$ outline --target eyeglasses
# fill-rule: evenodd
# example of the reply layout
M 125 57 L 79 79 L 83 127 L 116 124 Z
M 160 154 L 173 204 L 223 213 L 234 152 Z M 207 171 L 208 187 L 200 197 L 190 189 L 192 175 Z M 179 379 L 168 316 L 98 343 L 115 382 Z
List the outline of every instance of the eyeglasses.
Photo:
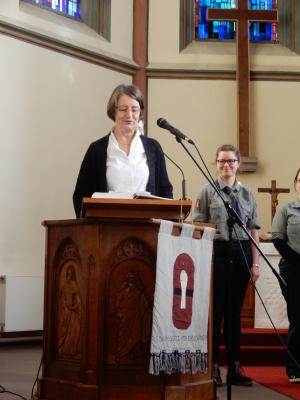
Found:
M 218 163 L 221 165 L 225 165 L 227 162 L 230 166 L 234 165 L 235 162 L 239 160 L 235 159 L 229 159 L 223 160 L 225 159 L 219 159 L 221 160 L 217 160 L 217 164 Z
M 116 108 L 119 112 L 124 113 L 124 114 L 129 112 L 129 110 L 132 114 L 136 115 L 140 112 L 140 108 L 138 107 L 133 107 L 121 106 L 117 106 Z

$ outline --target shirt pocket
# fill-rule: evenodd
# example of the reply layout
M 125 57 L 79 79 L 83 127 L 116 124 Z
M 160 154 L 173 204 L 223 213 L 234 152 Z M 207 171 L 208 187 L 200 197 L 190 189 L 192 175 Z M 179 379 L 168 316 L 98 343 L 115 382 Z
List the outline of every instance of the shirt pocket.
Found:
M 288 219 L 288 224 L 295 225 L 300 224 L 300 215 L 290 215 Z
M 287 235 L 289 239 L 289 241 L 294 241 L 299 242 L 300 238 L 300 215 L 291 215 L 288 217 L 287 230 Z
M 241 217 L 242 221 L 247 227 L 250 225 L 252 217 L 251 216 L 251 208 L 249 203 L 244 201 L 240 201 L 239 204 L 241 213 Z
M 222 202 L 215 199 L 210 203 L 209 207 L 210 219 L 211 224 L 212 223 L 219 224 L 226 221 L 228 217 L 227 212 Z

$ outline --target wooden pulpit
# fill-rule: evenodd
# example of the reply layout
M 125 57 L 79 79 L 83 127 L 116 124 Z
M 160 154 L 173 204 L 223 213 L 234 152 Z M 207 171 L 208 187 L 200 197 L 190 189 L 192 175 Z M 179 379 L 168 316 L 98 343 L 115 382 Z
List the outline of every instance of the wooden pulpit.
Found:
M 48 221 L 43 222 L 47 232 L 46 244 L 45 299 L 44 326 L 43 370 L 39 385 L 39 398 L 49 400 L 181 400 L 211 399 L 215 398 L 212 376 L 212 360 L 209 356 L 209 368 L 206 374 L 181 374 L 152 376 L 148 373 L 150 356 L 151 327 L 156 265 L 157 238 L 159 225 L 150 220 L 146 211 L 145 200 L 126 200 L 113 205 L 109 199 L 86 200 L 84 206 L 85 218 L 70 220 Z M 176 219 L 192 205 L 189 201 L 163 200 L 147 200 L 152 211 L 152 217 L 166 219 Z M 209 322 L 209 354 L 211 356 L 211 326 Z M 115 210 L 107 215 L 104 209 Z M 156 210 L 153 209 L 153 201 L 156 201 Z M 169 218 L 172 207 L 174 216 Z M 102 202 L 107 202 L 106 208 Z

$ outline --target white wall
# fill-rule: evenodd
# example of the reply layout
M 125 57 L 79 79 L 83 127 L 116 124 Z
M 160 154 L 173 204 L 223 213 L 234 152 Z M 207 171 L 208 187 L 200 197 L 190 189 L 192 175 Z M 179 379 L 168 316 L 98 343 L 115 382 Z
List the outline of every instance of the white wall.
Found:
M 0 185 L 1 189 L 0 206 L 2 213 L 0 233 L 0 275 L 44 275 L 44 265 L 45 230 L 40 223 L 46 219 L 57 219 L 74 218 L 72 196 L 81 161 L 89 144 L 108 132 L 112 124 L 106 115 L 106 103 L 114 87 L 121 83 L 130 83 L 133 79 L 129 76 L 6 36 L 0 34 L 0 86 L 1 90 L 0 103 L 0 133 L 1 137 L 0 156 Z M 3 19 L 3 13 L 10 18 L 22 19 L 22 23 L 36 23 L 36 30 L 49 29 L 51 24 L 47 25 L 43 19 L 24 17 L 24 12 L 17 9 L 18 1 L 8 0 L 0 0 L 0 19 Z M 129 28 L 122 27 L 121 32 L 125 36 L 124 47 L 116 43 L 110 46 L 116 52 L 121 48 L 127 56 L 131 56 L 131 41 L 125 38 L 131 27 L 132 15 L 128 18 L 128 11 L 124 11 L 124 16 L 129 19 Z M 86 36 L 78 35 L 73 31 L 75 40 L 88 41 Z M 112 33 L 113 41 L 117 41 L 117 33 Z M 132 6 L 132 1 L 125 0 L 128 6 Z M 117 14 L 113 0 L 113 14 Z M 72 36 L 72 32 L 68 29 L 68 35 Z M 55 20 L 60 18 L 55 14 Z M 129 30 L 125 35 L 124 29 Z
M 174 136 L 156 126 L 155 122 L 160 116 L 165 118 L 189 137 L 193 139 L 214 175 L 213 163 L 215 150 L 219 145 L 220 141 L 229 142 L 235 141 L 236 121 L 236 103 L 221 100 L 235 97 L 235 82 L 231 81 L 222 82 L 218 81 L 193 80 L 151 79 L 148 84 L 149 94 L 149 110 L 148 114 L 149 126 L 149 134 L 157 139 L 162 145 L 166 153 L 182 167 L 186 176 L 188 196 L 193 200 L 202 185 L 206 182 L 182 147 L 177 142 Z M 179 170 L 168 162 L 168 167 L 174 187 L 176 198 L 181 196 L 181 179 Z M 221 103 L 223 107 L 219 107 L 219 115 L 216 119 L 215 98 L 221 98 L 217 106 Z M 226 127 L 221 125 L 226 120 Z M 188 150 L 193 150 L 190 145 Z M 198 156 L 193 152 L 198 161 Z
M 155 122 L 159 117 L 163 117 L 195 141 L 213 176 L 215 176 L 215 151 L 220 144 L 227 143 L 237 144 L 235 81 L 150 79 L 149 84 L 149 110 L 148 114 L 149 128 L 149 134 L 159 140 L 167 154 L 181 165 L 186 175 L 188 196 L 193 200 L 206 181 L 182 148 L 171 134 L 157 127 Z M 272 178 L 277 181 L 277 187 L 290 188 L 291 194 L 280 194 L 278 198 L 280 205 L 294 198 L 293 179 L 296 172 L 300 166 L 299 157 L 299 140 L 297 131 L 300 124 L 300 83 L 292 82 L 268 82 L 261 81 L 252 83 L 254 124 L 253 131 L 253 143 L 252 150 L 258 159 L 258 167 L 255 173 L 240 174 L 239 179 L 254 192 L 258 203 L 260 219 L 262 224 L 262 233 L 270 232 L 271 222 L 271 198 L 269 194 L 256 192 L 259 187 L 270 187 Z M 181 179 L 179 171 L 173 165 L 168 166 L 175 189 L 175 196 L 181 196 Z M 193 152 L 198 161 L 198 156 Z

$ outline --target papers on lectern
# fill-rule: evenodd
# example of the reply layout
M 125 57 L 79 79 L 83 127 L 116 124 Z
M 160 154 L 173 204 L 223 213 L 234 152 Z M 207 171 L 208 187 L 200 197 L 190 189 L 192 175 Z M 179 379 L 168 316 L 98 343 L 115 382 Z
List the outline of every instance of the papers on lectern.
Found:
M 146 198 L 153 199 L 171 200 L 166 198 L 153 195 L 149 192 L 145 191 L 140 191 L 135 193 L 127 192 L 118 192 L 110 191 L 108 192 L 94 192 L 92 196 L 92 198 L 98 198 L 125 199 L 129 199 L 138 198 L 143 199 L 141 198 L 148 199 Z

